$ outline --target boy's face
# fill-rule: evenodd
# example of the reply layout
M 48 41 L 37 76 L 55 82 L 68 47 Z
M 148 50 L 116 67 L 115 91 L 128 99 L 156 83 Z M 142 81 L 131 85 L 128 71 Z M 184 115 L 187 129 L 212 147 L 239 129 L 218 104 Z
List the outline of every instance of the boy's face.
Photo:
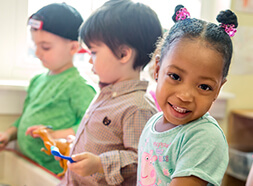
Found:
M 72 62 L 72 58 L 73 56 L 71 51 L 73 46 L 72 45 L 72 41 L 62 38 L 56 35 L 46 31 L 42 30 L 31 30 L 32 40 L 34 41 L 36 48 L 35 52 L 36 56 L 40 59 L 44 67 L 49 69 L 51 72 L 51 74 L 56 74 L 60 73 L 69 68 L 73 66 Z
M 90 43 L 90 45 L 91 57 L 89 61 L 92 65 L 93 63 L 92 71 L 99 76 L 99 79 L 101 83 L 108 84 L 112 84 L 121 81 L 122 74 L 120 73 L 121 65 L 120 61 L 114 54 L 110 49 L 108 46 L 101 42 L 97 42 L 99 43 Z
M 157 60 L 155 75 L 158 75 L 156 94 L 157 100 L 164 114 L 165 121 L 174 125 L 181 125 L 197 119 L 204 115 L 210 108 L 213 102 L 217 97 L 222 86 L 225 81 L 222 79 L 223 59 L 219 53 L 213 49 L 206 47 L 205 43 L 198 40 L 191 41 L 187 40 L 181 40 L 172 46 L 168 53 L 164 57 L 160 64 Z

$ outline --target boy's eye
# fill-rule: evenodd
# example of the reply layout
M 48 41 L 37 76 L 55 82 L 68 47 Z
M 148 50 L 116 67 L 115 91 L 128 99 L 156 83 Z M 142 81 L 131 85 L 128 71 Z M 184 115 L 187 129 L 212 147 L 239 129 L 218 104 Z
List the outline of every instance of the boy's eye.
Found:
M 91 51 L 91 58 L 93 62 L 96 60 L 96 52 Z
M 212 89 L 210 86 L 205 84 L 201 84 L 199 87 L 204 90 L 207 91 L 211 91 Z
M 42 49 L 46 51 L 50 50 L 50 47 L 42 47 Z
M 51 49 L 51 47 L 47 45 L 43 44 L 39 46 L 43 49 L 41 50 L 43 50 L 47 51 Z
M 179 75 L 172 73 L 173 74 L 169 74 L 169 78 L 170 77 L 174 80 L 180 81 L 181 79 Z

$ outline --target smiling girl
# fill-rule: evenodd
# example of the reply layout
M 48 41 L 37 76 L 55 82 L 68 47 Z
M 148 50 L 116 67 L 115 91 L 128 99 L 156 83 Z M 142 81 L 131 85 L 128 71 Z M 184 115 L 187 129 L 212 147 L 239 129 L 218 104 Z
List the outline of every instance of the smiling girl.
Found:
M 189 12 L 181 5 L 177 5 L 173 19 L 176 23 L 160 42 L 157 51 L 159 55 L 155 56 L 156 65 L 155 66 L 154 77 L 157 81 L 156 98 L 162 112 L 155 115 L 149 120 L 143 131 L 139 141 L 138 164 L 138 185 L 160 185 L 180 186 L 184 185 L 191 186 L 214 185 L 220 185 L 228 163 L 228 145 L 224 134 L 217 122 L 208 112 L 212 104 L 217 98 L 221 88 L 227 80 L 226 80 L 232 55 L 232 46 L 231 37 L 236 32 L 235 28 L 238 26 L 236 15 L 229 10 L 220 12 L 216 19 L 222 24 L 218 25 L 197 19 L 191 19 Z

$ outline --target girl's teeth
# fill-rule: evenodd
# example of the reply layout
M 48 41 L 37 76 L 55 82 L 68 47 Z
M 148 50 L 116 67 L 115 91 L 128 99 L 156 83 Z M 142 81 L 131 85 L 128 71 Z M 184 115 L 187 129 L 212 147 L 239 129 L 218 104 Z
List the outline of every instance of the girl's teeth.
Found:
M 179 107 L 173 106 L 172 106 L 174 110 L 175 110 L 180 113 L 186 113 L 187 110 Z

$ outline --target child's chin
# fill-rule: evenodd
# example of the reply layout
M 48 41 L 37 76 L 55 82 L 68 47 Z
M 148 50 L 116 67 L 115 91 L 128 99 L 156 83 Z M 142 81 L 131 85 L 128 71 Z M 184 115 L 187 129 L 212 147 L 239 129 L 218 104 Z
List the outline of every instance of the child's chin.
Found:
M 104 83 L 100 81 L 99 82 L 99 87 L 102 88 L 108 85 L 110 84 L 108 83 Z

